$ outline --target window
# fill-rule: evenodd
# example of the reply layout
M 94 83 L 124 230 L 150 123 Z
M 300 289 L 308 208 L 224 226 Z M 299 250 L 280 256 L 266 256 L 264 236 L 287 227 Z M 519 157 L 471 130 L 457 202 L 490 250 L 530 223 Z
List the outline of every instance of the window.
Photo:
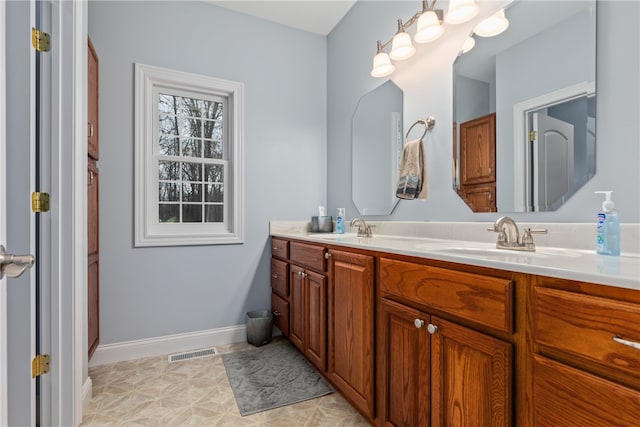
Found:
M 135 246 L 156 246 L 242 243 L 243 220 L 242 203 L 242 105 L 243 84 L 239 83 L 139 64 L 135 65 L 136 80 L 135 99 L 136 129 Z

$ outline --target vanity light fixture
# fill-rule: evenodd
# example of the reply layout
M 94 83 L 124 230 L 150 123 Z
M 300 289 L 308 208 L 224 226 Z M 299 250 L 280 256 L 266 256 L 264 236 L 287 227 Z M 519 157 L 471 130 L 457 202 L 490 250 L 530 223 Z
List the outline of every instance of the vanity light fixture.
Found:
M 411 41 L 411 36 L 405 31 L 417 22 L 417 29 L 413 40 L 417 43 L 425 43 L 438 39 L 444 32 L 443 21 L 453 25 L 469 21 L 477 15 L 479 8 L 474 0 L 449 0 L 449 11 L 445 17 L 442 9 L 434 9 L 437 0 L 422 0 L 422 9 L 404 23 L 398 18 L 398 30 L 392 39 L 384 43 L 377 41 L 377 50 L 373 62 L 373 67 L 371 73 L 372 77 L 384 77 L 389 75 L 396 69 L 390 60 L 399 61 L 407 59 L 414 55 L 416 50 Z M 392 44 L 389 54 L 383 50 Z
M 376 43 L 378 47 L 376 56 L 374 57 L 373 64 L 373 68 L 371 72 L 371 75 L 378 78 L 387 76 L 391 74 L 395 70 L 395 66 L 391 62 L 389 55 L 383 50 L 382 45 L 380 40 Z
M 506 30 L 509 26 L 509 21 L 506 19 L 504 9 L 501 9 L 493 15 L 486 19 L 482 21 L 474 27 L 474 33 L 482 37 L 491 37 L 496 36 L 500 34 Z
M 389 54 L 390 58 L 397 61 L 407 59 L 414 55 L 416 50 L 411 42 L 411 38 L 407 32 L 404 29 L 401 19 L 398 19 L 398 30 L 392 41 L 392 48 Z

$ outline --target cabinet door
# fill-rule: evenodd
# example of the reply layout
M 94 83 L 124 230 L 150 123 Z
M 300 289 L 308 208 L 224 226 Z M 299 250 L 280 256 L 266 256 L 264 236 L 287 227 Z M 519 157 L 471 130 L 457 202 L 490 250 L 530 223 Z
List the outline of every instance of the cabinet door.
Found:
M 330 250 L 329 331 L 329 376 L 336 386 L 350 399 L 353 404 L 373 418 L 374 410 L 374 290 L 373 282 L 374 266 L 373 257 L 364 255 Z
M 429 336 L 426 327 L 429 317 L 419 311 L 382 298 L 380 307 L 379 336 L 381 349 L 378 353 L 380 357 L 379 383 L 380 387 L 380 418 L 383 426 L 429 426 L 430 412 L 430 371 Z
M 511 344 L 433 316 L 431 322 L 438 329 L 431 337 L 431 389 L 432 397 L 431 402 L 432 426 L 465 425 L 469 426 L 506 427 L 511 425 L 512 344 Z
M 326 357 L 327 353 L 326 349 L 327 309 L 327 289 L 325 276 L 308 271 L 305 271 L 305 277 L 306 281 L 305 285 L 306 325 L 306 331 L 304 343 L 304 352 L 307 357 L 319 370 L 326 371 Z
M 290 305 L 289 332 L 289 339 L 300 351 L 304 352 L 303 342 L 305 334 L 304 303 L 304 283 L 305 281 L 302 275 L 305 271 L 298 266 L 290 265 L 290 278 L 289 282 L 290 288 L 290 297 L 289 301 Z
M 88 157 L 88 164 L 87 187 L 87 253 L 88 257 L 87 276 L 87 321 L 88 357 L 91 358 L 99 343 L 99 190 L 99 172 L 96 165 L 96 161 Z
M 89 158 L 87 163 L 88 167 L 87 182 L 87 248 L 88 256 L 90 256 L 98 253 L 99 249 L 99 172 L 96 163 L 96 161 Z
M 460 143 L 461 145 L 460 158 L 461 186 L 473 184 L 492 182 L 496 181 L 495 158 L 495 113 L 494 113 L 460 124 Z

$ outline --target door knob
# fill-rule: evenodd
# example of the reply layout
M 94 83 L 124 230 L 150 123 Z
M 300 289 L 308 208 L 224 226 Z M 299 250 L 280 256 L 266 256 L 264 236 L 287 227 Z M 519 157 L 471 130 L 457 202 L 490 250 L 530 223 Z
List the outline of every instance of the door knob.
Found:
M 6 274 L 8 277 L 17 278 L 28 268 L 32 267 L 34 263 L 34 255 L 17 255 L 7 254 L 3 245 L 0 245 L 0 279 Z

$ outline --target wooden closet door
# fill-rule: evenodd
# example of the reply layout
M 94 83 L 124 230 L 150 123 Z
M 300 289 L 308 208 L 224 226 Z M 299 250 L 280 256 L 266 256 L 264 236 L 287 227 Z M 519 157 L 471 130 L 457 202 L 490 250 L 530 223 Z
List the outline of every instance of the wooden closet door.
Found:
M 98 57 L 92 43 L 88 39 L 88 80 L 87 103 L 87 144 L 88 164 L 87 187 L 87 245 L 88 255 L 87 294 L 87 307 L 88 323 L 87 327 L 88 341 L 88 357 L 91 358 L 99 343 L 99 172 L 97 164 L 99 153 L 98 133 L 99 129 L 98 104 Z

